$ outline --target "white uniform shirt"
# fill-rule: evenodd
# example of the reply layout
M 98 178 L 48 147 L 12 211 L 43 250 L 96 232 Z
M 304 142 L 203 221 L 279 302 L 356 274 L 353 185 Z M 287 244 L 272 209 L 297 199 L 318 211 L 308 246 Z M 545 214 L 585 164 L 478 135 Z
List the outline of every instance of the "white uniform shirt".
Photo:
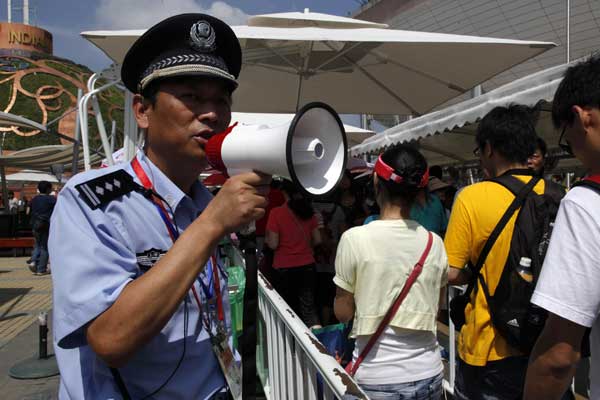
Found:
M 592 327 L 591 340 L 592 351 L 590 377 L 591 385 L 591 400 L 600 400 L 600 338 L 600 257 L 600 193 L 589 188 L 575 187 L 562 200 L 541 274 L 531 301 L 535 304 L 563 318 L 585 327 Z

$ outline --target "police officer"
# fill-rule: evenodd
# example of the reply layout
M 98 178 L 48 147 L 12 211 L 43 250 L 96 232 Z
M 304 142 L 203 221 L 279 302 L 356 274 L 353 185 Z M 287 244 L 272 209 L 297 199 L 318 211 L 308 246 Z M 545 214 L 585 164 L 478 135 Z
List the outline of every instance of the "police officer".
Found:
M 138 125 L 145 131 L 145 146 L 130 163 L 74 176 L 60 193 L 51 224 L 50 251 L 54 289 L 54 346 L 61 373 L 60 399 L 165 398 L 212 399 L 227 385 L 213 345 L 216 335 L 221 342 L 230 327 L 225 275 L 214 250 L 223 236 L 261 217 L 266 203 L 262 189 L 270 178 L 253 173 L 242 174 L 229 179 L 214 200 L 197 178 L 207 165 L 204 147 L 208 138 L 228 127 L 231 116 L 231 98 L 241 66 L 241 49 L 234 32 L 222 21 L 204 14 L 185 14 L 169 18 L 152 27 L 133 44 L 122 63 L 122 82 L 135 94 L 133 108 Z

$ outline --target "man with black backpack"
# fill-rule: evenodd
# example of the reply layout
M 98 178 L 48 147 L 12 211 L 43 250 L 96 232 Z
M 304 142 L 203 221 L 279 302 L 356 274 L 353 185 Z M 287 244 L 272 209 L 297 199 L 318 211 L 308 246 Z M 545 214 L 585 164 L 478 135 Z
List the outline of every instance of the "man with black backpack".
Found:
M 588 170 L 590 174 L 568 193 L 561 203 L 554 230 L 543 269 L 531 301 L 548 311 L 548 319 L 531 355 L 525 390 L 525 399 L 557 399 L 570 383 L 580 357 L 582 341 L 587 328 L 592 328 L 590 337 L 592 350 L 590 374 L 591 391 L 590 400 L 600 400 L 600 190 L 600 57 L 596 56 L 568 68 L 553 100 L 552 117 L 555 127 L 563 130 L 558 144 L 566 151 L 576 156 Z
M 467 187 L 459 193 L 454 204 L 445 239 L 450 267 L 448 284 L 459 285 L 468 284 L 467 292 L 451 302 L 451 316 L 460 331 L 458 342 L 459 359 L 455 384 L 455 399 L 516 399 L 521 397 L 529 351 L 542 327 L 545 316 L 542 310 L 529 308 L 529 301 L 544 257 L 551 228 L 562 193 L 550 193 L 544 180 L 527 167 L 528 157 L 534 153 L 537 137 L 534 126 L 533 114 L 528 107 L 517 105 L 493 108 L 482 120 L 477 129 L 475 154 L 479 156 L 482 168 L 490 179 Z

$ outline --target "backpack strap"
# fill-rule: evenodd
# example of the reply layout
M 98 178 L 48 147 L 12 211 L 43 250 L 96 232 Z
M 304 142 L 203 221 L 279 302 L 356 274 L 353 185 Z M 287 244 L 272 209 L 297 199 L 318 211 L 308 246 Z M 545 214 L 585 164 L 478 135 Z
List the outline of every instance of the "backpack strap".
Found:
M 518 179 L 510 175 L 503 175 L 503 176 L 489 180 L 507 187 L 510 191 L 516 194 L 514 199 L 488 238 L 479 256 L 476 265 L 472 268 L 473 276 L 464 294 L 469 297 L 477 282 L 477 278 L 481 277 L 480 272 L 482 267 L 485 262 L 488 255 L 499 236 L 508 222 L 514 214 L 523 204 L 530 193 L 541 178 L 534 175 L 526 185 Z M 518 181 L 520 188 L 516 187 L 517 183 L 514 180 Z
M 355 362 L 350 362 L 345 369 L 351 376 L 354 376 L 357 370 L 376 342 L 397 312 L 404 299 L 405 299 L 410 289 L 420 274 L 432 247 L 433 241 L 433 236 L 431 232 L 428 232 L 428 240 L 425 249 L 402 288 L 398 296 L 385 315 L 379 325 L 376 331 L 370 338 L 367 344 L 356 360 Z

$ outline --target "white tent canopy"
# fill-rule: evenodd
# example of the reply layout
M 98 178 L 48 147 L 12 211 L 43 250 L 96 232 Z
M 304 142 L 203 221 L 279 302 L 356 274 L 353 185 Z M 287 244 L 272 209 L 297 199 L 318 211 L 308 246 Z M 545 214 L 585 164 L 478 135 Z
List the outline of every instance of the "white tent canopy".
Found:
M 54 165 L 62 165 L 69 169 L 73 160 L 73 145 L 50 145 L 31 148 L 0 156 L 0 167 L 7 167 L 28 169 L 41 170 L 48 170 Z M 92 163 L 96 163 L 101 160 L 97 153 L 92 156 Z M 78 163 L 81 167 L 83 164 L 83 155 L 79 152 Z
M 540 107 L 540 115 L 536 129 L 538 133 L 547 143 L 549 148 L 557 147 L 558 133 L 552 125 L 550 117 L 551 101 L 568 65 L 565 64 L 536 73 L 513 82 L 485 94 L 441 110 L 402 123 L 368 139 L 350 149 L 351 156 L 358 156 L 369 153 L 378 154 L 386 147 L 395 144 L 411 142 L 418 142 L 419 147 L 431 164 L 450 164 L 474 160 L 475 134 L 478 121 L 494 107 L 514 103 Z
M 266 16 L 256 17 L 255 26 L 233 26 L 234 30 L 240 40 L 243 51 L 243 65 L 239 80 L 240 86 L 234 95 L 234 110 L 244 112 L 294 112 L 302 105 L 312 101 L 322 101 L 332 106 L 338 113 L 422 114 L 512 66 L 531 58 L 555 46 L 551 43 L 513 40 L 375 28 L 329 28 L 322 13 L 317 15 L 317 27 L 271 27 L 263 24 L 281 23 L 285 20 Z M 83 36 L 105 52 L 115 63 L 121 63 L 128 49 L 144 30 L 82 32 Z M 306 26 L 309 22 L 306 16 L 301 20 L 300 26 Z M 341 17 L 330 16 L 334 24 Z
M 34 182 L 47 181 L 53 183 L 58 183 L 57 178 L 52 174 L 40 171 L 32 170 L 23 170 L 13 174 L 6 175 L 6 181 L 9 183 L 29 183 Z

